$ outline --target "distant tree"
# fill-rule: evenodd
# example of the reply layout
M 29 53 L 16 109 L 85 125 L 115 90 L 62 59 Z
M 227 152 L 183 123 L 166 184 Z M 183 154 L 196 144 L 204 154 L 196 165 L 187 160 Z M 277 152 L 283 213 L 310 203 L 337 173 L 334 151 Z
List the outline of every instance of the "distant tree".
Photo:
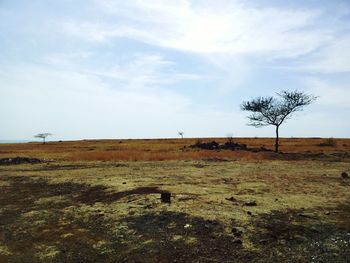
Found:
M 178 135 L 180 135 L 183 140 L 184 132 L 180 131 L 179 133 L 178 131 Z
M 46 141 L 46 137 L 53 135 L 50 133 L 40 133 L 38 134 L 33 137 L 38 138 L 44 139 L 43 140 L 43 144 L 47 143 L 46 142 L 45 139 Z
M 307 94 L 303 92 L 295 91 L 282 91 L 279 93 L 277 93 L 279 99 L 272 97 L 259 97 L 242 103 L 241 108 L 244 111 L 249 111 L 253 113 L 247 118 L 251 121 L 247 124 L 258 128 L 263 126 L 272 125 L 276 126 L 275 152 L 279 152 L 279 128 L 282 123 L 291 117 L 293 113 L 297 111 L 301 111 L 303 107 L 308 105 L 315 101 L 317 97 Z

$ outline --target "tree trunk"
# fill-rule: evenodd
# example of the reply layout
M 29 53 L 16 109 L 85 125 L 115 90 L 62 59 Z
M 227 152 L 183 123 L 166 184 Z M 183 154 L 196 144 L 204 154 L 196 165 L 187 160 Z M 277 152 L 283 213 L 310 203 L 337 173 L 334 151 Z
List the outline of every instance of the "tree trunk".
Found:
M 276 131 L 275 146 L 275 152 L 277 153 L 279 150 L 279 126 L 276 126 Z
M 45 138 L 43 138 L 43 144 L 45 144 Z

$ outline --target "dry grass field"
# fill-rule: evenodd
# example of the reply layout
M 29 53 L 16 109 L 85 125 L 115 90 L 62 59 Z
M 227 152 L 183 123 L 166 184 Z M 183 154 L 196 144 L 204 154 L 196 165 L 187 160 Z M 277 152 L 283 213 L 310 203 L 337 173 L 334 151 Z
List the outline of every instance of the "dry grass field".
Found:
M 250 150 L 205 150 L 189 148 L 198 139 L 130 140 L 93 140 L 62 142 L 11 144 L 0 145 L 0 159 L 19 156 L 41 159 L 41 163 L 0 164 L 0 262 L 330 262 L 350 262 L 350 179 L 340 175 L 344 172 L 350 174 L 350 139 L 313 139 L 285 138 L 281 140 L 281 153 L 257 150 L 262 146 L 268 149 L 273 149 L 274 140 L 269 138 L 238 138 L 234 140 L 246 144 Z M 171 193 L 171 203 L 161 203 L 160 194 L 166 192 Z M 224 142 L 225 138 L 202 140 Z

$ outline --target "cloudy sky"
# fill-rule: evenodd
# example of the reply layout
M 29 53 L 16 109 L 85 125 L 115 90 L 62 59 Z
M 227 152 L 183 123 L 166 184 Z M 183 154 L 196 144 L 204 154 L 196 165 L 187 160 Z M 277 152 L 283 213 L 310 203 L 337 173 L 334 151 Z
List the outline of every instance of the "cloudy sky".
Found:
M 274 136 L 273 127 L 257 128 L 247 126 L 246 113 L 240 111 L 240 102 L 262 95 L 272 95 L 283 89 L 292 90 L 296 89 L 319 96 L 318 101 L 296 115 L 281 127 L 281 137 L 350 137 L 350 2 L 346 0 L 304 0 L 288 1 L 266 0 L 175 0 L 0 0 L 0 106 L 1 120 L 0 139 L 30 139 L 38 132 L 50 132 L 54 134 L 53 139 L 177 137 L 177 131 L 183 131 L 186 137 L 224 136 Z

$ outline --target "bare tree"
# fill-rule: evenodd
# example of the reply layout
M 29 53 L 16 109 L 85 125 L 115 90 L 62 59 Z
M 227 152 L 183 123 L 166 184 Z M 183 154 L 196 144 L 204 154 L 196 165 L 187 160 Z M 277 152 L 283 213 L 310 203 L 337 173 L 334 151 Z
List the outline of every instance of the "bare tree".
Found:
M 179 133 L 178 131 L 178 135 L 180 135 L 183 140 L 184 132 L 180 131 Z
M 43 140 L 43 144 L 47 143 L 46 142 L 45 139 L 46 141 L 46 137 L 53 135 L 50 133 L 40 133 L 38 134 L 33 137 L 38 138 L 44 139 Z
M 247 118 L 251 121 L 247 124 L 258 128 L 269 125 L 273 125 L 276 127 L 275 152 L 278 152 L 279 148 L 279 128 L 282 123 L 286 120 L 290 118 L 294 112 L 302 110 L 304 106 L 308 105 L 315 101 L 317 97 L 307 94 L 303 92 L 295 91 L 282 91 L 279 93 L 277 93 L 279 99 L 272 97 L 259 97 L 242 103 L 241 108 L 244 111 L 249 111 L 253 113 Z

